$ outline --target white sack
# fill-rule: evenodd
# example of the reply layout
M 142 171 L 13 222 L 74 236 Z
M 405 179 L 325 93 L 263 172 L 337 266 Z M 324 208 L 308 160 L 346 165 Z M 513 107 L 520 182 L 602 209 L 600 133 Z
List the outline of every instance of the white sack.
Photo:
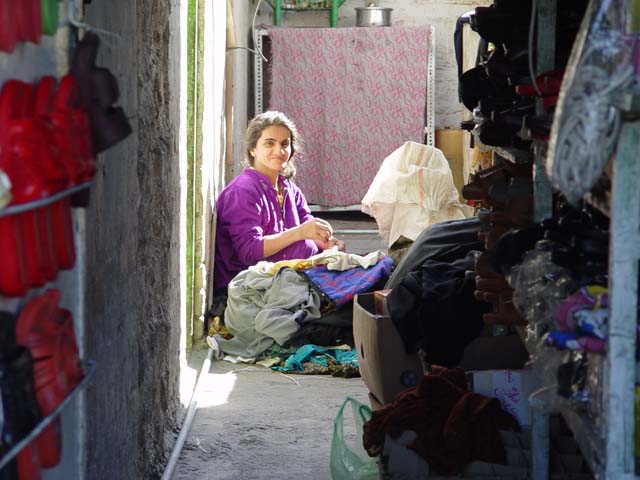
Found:
M 390 247 L 401 235 L 414 241 L 426 227 L 441 221 L 466 218 L 472 215 L 474 209 L 459 202 L 459 197 L 448 162 L 440 149 L 413 142 L 406 142 L 403 146 L 391 153 L 383 162 L 362 201 L 362 211 L 375 218 L 382 237 Z

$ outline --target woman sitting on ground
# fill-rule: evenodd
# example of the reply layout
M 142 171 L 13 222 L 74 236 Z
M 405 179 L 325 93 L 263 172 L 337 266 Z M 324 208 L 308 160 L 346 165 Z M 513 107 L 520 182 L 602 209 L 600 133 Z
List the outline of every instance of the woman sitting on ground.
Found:
M 333 236 L 333 229 L 329 223 L 312 215 L 302 192 L 293 181 L 296 171 L 294 164 L 295 153 L 299 145 L 299 135 L 293 122 L 281 112 L 268 111 L 257 116 L 250 122 L 245 135 L 245 151 L 248 167 L 221 192 L 216 204 L 217 215 L 214 287 L 215 295 L 226 295 L 226 289 L 232 278 L 242 271 L 262 260 L 273 262 L 290 259 L 304 259 L 335 245 L 344 251 L 344 244 Z

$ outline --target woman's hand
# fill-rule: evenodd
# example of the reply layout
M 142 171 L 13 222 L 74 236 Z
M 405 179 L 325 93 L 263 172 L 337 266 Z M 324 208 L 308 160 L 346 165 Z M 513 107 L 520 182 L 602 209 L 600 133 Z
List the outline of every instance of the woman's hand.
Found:
M 325 220 L 317 218 L 313 218 L 304 223 L 299 226 L 299 232 L 303 240 L 312 240 L 316 242 L 328 242 L 333 234 L 333 230 L 330 224 Z
M 322 246 L 327 244 L 332 237 L 333 230 L 331 226 L 327 221 L 317 218 L 312 218 L 304 223 L 288 230 L 275 234 L 264 236 L 263 251 L 264 258 L 267 258 L 294 243 L 303 240 L 311 240 L 315 242 L 322 251 L 326 248 Z

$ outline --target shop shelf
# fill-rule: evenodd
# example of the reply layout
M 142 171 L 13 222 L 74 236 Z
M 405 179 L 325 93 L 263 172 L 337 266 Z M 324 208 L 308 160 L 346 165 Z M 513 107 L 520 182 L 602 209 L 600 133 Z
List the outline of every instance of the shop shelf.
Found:
M 605 442 L 598 434 L 593 425 L 593 422 L 585 415 L 570 408 L 562 408 L 561 413 L 569 427 L 573 432 L 577 443 L 592 472 L 596 478 L 603 478 L 606 461 L 605 457 L 606 453 Z
M 330 12 L 330 26 L 334 28 L 337 24 L 338 15 L 337 13 L 338 9 L 346 0 L 267 0 L 267 3 L 274 9 L 274 24 L 278 27 L 281 23 L 281 13 L 283 10 L 292 11 L 319 11 L 324 10 Z
M 69 188 L 44 198 L 34 201 L 2 208 L 0 208 L 0 217 L 12 215 L 25 212 L 46 206 L 66 197 L 74 194 L 91 187 L 96 182 L 90 181 Z
M 59 416 L 64 409 L 78 393 L 84 389 L 91 379 L 95 371 L 95 361 L 91 360 L 84 361 L 85 369 L 85 375 L 83 379 L 67 396 L 53 412 L 40 421 L 36 427 L 25 437 L 12 447 L 4 456 L 0 458 L 0 470 L 6 466 L 17 454 L 40 434 L 55 418 Z
M 494 153 L 496 154 L 501 158 L 510 162 L 518 164 L 531 163 L 533 162 L 533 153 L 529 150 L 524 150 L 512 148 L 502 147 L 494 147 Z
M 332 0 L 282 0 L 278 2 L 275 0 L 267 0 L 267 2 L 274 10 L 279 2 L 281 10 L 295 10 L 299 11 L 316 10 L 331 10 L 332 6 Z M 344 4 L 345 0 L 337 0 L 337 6 L 339 7 Z
M 533 335 L 530 330 L 532 328 L 531 326 L 527 327 L 519 325 L 514 327 L 531 357 L 537 354 L 537 342 L 540 337 L 539 333 L 536 330 Z

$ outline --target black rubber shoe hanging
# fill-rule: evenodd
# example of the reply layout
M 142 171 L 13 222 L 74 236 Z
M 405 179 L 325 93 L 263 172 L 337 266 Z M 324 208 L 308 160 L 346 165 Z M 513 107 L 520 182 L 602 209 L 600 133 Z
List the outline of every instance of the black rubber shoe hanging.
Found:
M 130 124 L 122 108 L 114 106 L 119 97 L 119 92 L 117 80 L 109 70 L 97 67 L 95 63 L 100 42 L 99 36 L 91 32 L 87 32 L 76 49 L 69 73 L 76 80 L 77 90 L 75 98 L 76 107 L 87 111 L 90 119 L 93 144 L 95 153 L 100 153 L 126 138 L 132 131 Z

